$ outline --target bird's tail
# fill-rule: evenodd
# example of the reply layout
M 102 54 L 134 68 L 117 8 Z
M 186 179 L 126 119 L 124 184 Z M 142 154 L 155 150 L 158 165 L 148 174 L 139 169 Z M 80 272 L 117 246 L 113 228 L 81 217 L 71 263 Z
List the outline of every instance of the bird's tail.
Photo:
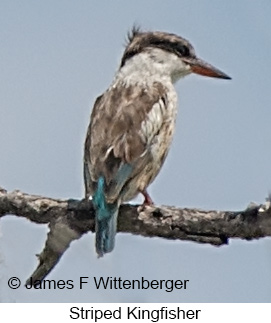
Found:
M 99 257 L 103 256 L 104 254 L 112 251 L 114 247 L 115 242 L 115 238 L 117 227 L 117 220 L 119 205 L 118 201 L 114 203 L 110 204 L 106 202 L 104 190 L 104 178 L 100 177 L 98 181 L 97 189 L 94 195 L 93 200 L 94 205 L 96 212 L 95 220 L 96 242 L 96 251 Z

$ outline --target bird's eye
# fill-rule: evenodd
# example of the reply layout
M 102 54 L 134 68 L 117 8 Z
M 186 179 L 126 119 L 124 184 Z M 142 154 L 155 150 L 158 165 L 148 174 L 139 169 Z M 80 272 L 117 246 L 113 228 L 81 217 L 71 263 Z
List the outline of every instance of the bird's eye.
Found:
M 188 47 L 185 45 L 180 44 L 176 44 L 175 48 L 179 55 L 184 56 L 188 56 L 190 55 L 190 51 Z

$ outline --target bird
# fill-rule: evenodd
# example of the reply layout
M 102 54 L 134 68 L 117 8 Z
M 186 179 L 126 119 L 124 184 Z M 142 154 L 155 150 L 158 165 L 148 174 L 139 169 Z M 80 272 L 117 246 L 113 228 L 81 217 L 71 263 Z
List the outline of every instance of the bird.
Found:
M 144 198 L 143 206 L 154 204 L 147 190 L 148 186 L 153 182 L 160 170 L 168 153 L 173 136 L 177 112 L 177 96 L 174 84 L 180 79 L 192 73 L 214 78 L 231 79 L 228 75 L 198 57 L 189 41 L 175 34 L 159 31 L 144 31 L 140 28 L 134 26 L 128 34 L 127 43 L 119 67 L 109 88 L 96 99 L 92 111 L 84 145 L 84 169 L 85 199 L 92 197 L 95 214 L 96 252 L 99 258 L 114 249 L 119 207 L 123 203 L 131 200 L 141 193 Z

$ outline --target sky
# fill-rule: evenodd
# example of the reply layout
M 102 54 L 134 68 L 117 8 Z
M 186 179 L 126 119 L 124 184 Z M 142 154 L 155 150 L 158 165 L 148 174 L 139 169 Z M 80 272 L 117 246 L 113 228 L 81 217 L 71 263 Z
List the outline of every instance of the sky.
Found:
M 9 191 L 19 189 L 25 192 L 56 198 L 82 198 L 84 193 L 82 172 L 83 144 L 94 99 L 109 86 L 119 65 L 124 48 L 127 31 L 136 23 L 146 30 L 157 30 L 175 33 L 190 40 L 199 56 L 232 77 L 231 81 L 220 80 L 191 75 L 175 84 L 178 95 L 178 116 L 173 144 L 163 169 L 148 190 L 157 205 L 172 205 L 182 207 L 223 210 L 244 210 L 250 202 L 263 203 L 271 188 L 270 150 L 271 134 L 270 58 L 271 52 L 271 1 L 255 1 L 180 0 L 170 1 L 119 1 L 55 0 L 41 1 L 1 0 L 0 5 L 0 152 L 0 185 Z M 89 233 L 73 243 L 47 279 L 74 281 L 74 289 L 50 290 L 26 290 L 23 286 L 16 290 L 8 289 L 7 282 L 9 278 L 15 276 L 25 281 L 37 266 L 36 254 L 41 253 L 48 230 L 47 226 L 31 223 L 25 219 L 8 216 L 0 220 L 0 302 L 271 302 L 271 239 L 267 238 L 251 241 L 232 239 L 227 246 L 217 247 L 182 241 L 170 241 L 159 238 L 148 238 L 126 234 L 117 234 L 115 251 L 98 260 L 94 248 L 94 235 Z M 120 277 L 124 279 L 190 280 L 187 289 L 169 291 L 162 290 L 97 290 L 92 282 L 79 289 L 79 276 L 87 276 L 93 283 L 93 277 Z

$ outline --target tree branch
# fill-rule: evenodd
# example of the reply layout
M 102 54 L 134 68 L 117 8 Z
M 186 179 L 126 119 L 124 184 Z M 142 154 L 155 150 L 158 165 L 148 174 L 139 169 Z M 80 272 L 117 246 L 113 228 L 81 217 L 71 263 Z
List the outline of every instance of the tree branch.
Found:
M 271 236 L 271 197 L 262 205 L 251 204 L 246 210 L 233 212 L 229 211 L 206 211 L 198 209 L 184 209 L 168 206 L 149 206 L 145 207 L 127 204 L 120 207 L 118 223 L 118 232 L 125 232 L 150 237 L 159 237 L 171 239 L 187 240 L 219 246 L 228 243 L 228 238 L 239 238 L 248 240 Z M 91 201 L 67 200 L 55 199 L 23 193 L 19 191 L 8 192 L 0 187 L 0 218 L 6 215 L 13 215 L 26 218 L 34 223 L 48 223 L 50 228 L 44 248 L 39 256 L 39 265 L 26 283 L 36 282 L 45 278 L 58 262 L 73 240 L 79 239 L 86 232 L 95 230 L 95 212 Z

